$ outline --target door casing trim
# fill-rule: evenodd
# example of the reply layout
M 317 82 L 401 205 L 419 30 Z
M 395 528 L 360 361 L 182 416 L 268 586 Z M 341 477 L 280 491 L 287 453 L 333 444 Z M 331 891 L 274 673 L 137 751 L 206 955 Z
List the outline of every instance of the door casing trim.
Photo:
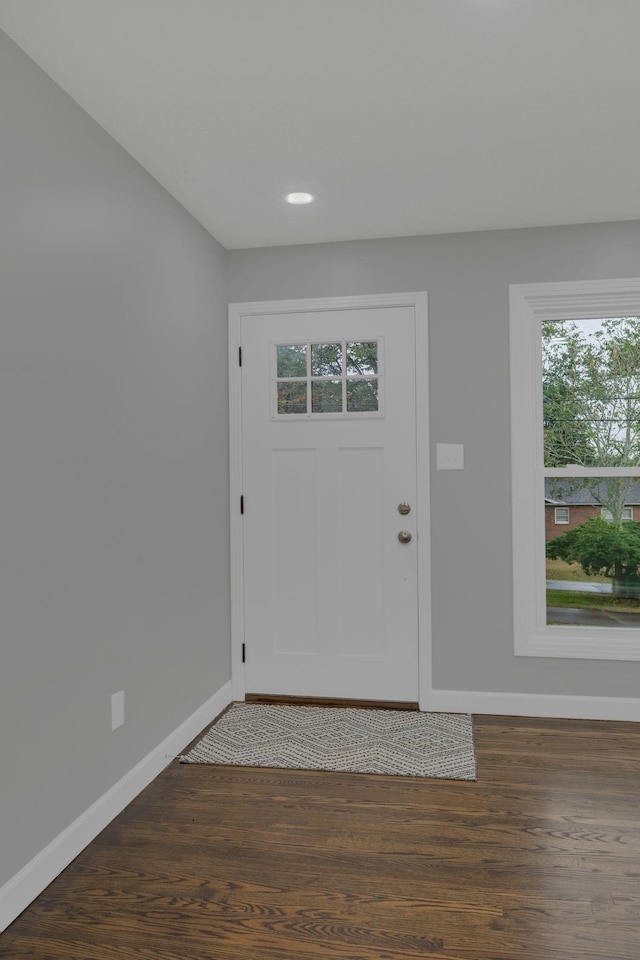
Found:
M 417 553 L 418 599 L 418 649 L 419 705 L 421 710 L 430 709 L 432 639 L 431 622 L 430 476 L 428 316 L 428 297 L 426 291 L 405 293 L 238 303 L 231 303 L 228 310 L 229 374 L 230 528 L 231 648 L 232 672 L 232 694 L 234 702 L 244 700 L 246 692 L 243 659 L 244 625 L 244 556 L 240 499 L 243 493 L 242 392 L 242 369 L 239 363 L 242 318 L 246 316 L 371 308 L 413 307 L 415 316 L 416 346 L 415 360 L 416 374 Z

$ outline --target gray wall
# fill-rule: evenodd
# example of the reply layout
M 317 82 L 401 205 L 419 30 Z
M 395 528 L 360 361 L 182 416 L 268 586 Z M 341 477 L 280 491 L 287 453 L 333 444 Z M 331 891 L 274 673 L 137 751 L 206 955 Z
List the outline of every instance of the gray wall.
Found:
M 432 472 L 433 630 L 433 685 L 436 689 L 636 697 L 640 688 L 640 663 L 517 658 L 513 654 L 511 546 L 511 507 L 508 324 L 508 285 L 514 283 L 638 276 L 640 272 L 640 222 L 339 243 L 232 251 L 229 256 L 228 289 L 231 302 L 427 290 L 429 295 L 430 339 L 430 426 L 432 442 L 462 442 L 465 446 L 464 472 Z
M 0 886 L 222 686 L 230 677 L 229 626 L 226 305 L 224 282 L 226 253 L 180 206 L 6 37 L 0 32 L 0 753 Z M 123 688 L 126 695 L 126 725 L 111 733 L 110 696 Z

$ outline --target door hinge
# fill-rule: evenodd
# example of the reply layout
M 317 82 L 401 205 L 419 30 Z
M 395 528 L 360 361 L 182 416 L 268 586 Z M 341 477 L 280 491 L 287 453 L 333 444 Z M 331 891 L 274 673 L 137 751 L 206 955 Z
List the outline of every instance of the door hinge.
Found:
M 245 496 L 241 495 L 240 500 L 240 513 L 243 514 L 244 514 L 244 497 Z
M 241 345 L 238 349 L 238 355 L 239 365 L 241 368 L 242 364 L 242 348 Z
M 246 650 L 245 643 L 243 643 L 242 646 L 242 663 L 245 663 L 246 655 Z

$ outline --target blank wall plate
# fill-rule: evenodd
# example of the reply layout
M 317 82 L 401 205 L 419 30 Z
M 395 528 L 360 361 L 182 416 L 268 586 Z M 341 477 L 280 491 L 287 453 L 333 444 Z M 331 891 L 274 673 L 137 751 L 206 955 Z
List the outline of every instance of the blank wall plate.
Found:
M 124 690 L 112 694 L 111 701 L 112 731 L 116 729 L 124 724 Z
M 460 470 L 464 469 L 464 444 L 436 443 L 436 470 Z

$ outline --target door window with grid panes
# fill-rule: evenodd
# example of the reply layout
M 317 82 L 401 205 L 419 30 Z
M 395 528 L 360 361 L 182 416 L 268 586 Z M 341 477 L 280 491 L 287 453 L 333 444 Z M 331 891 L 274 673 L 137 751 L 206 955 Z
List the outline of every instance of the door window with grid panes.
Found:
M 329 417 L 360 417 L 383 416 L 382 391 L 382 351 L 383 345 L 382 336 L 365 340 L 344 340 L 316 343 L 309 341 L 293 343 L 274 343 L 272 351 L 273 391 L 273 418 L 286 420 L 291 418 L 322 419 Z

